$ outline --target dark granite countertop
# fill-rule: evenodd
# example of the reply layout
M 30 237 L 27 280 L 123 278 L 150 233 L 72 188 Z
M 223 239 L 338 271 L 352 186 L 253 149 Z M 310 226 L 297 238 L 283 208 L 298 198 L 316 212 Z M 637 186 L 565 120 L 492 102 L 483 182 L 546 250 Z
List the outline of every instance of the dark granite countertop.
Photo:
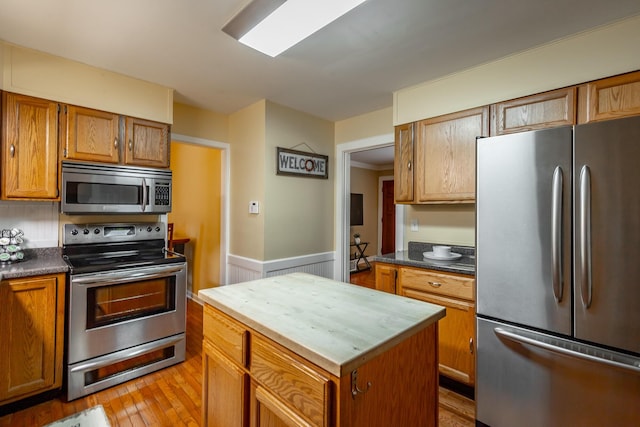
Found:
M 67 272 L 69 268 L 62 258 L 61 252 L 61 248 L 57 247 L 46 248 L 24 249 L 25 259 L 19 262 L 7 264 L 0 264 L 0 280 L 34 276 Z
M 431 251 L 433 246 L 438 245 L 437 243 L 413 242 L 409 242 L 408 247 L 408 251 L 401 251 L 380 256 L 374 256 L 373 259 L 375 261 L 398 265 L 408 266 L 440 271 L 449 272 L 474 276 L 475 274 L 475 247 L 448 245 L 452 247 L 451 253 L 460 253 L 462 257 L 453 261 L 437 261 L 424 258 L 423 253 Z

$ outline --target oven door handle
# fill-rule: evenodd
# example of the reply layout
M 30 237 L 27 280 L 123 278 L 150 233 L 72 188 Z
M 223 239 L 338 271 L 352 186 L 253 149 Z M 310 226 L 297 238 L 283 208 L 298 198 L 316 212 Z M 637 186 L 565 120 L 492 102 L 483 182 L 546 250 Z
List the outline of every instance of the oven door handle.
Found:
M 148 268 L 143 271 L 135 272 L 128 271 L 124 272 L 114 272 L 93 274 L 82 277 L 72 277 L 71 280 L 72 284 L 78 284 L 90 286 L 98 286 L 130 282 L 144 280 L 148 280 L 172 276 L 183 270 L 185 267 L 184 263 L 178 266 L 166 267 L 160 267 Z

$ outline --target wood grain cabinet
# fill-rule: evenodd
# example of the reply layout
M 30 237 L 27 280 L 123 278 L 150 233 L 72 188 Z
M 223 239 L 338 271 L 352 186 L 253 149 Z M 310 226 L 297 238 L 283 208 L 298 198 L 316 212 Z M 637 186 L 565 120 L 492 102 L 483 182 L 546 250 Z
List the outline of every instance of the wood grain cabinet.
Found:
M 18 94 L 2 92 L 1 178 L 0 192 L 2 199 L 9 200 L 59 200 L 58 185 L 58 104 L 51 101 Z
M 71 160 L 78 160 L 108 163 L 116 163 L 120 161 L 119 149 L 120 141 L 120 115 L 71 105 L 64 106 L 66 117 L 62 157 Z
M 574 125 L 576 121 L 577 87 L 570 87 L 515 99 L 494 104 L 490 106 L 491 118 L 490 134 L 493 136 L 560 126 L 567 125 Z
M 126 147 L 124 150 L 124 163 L 130 165 L 134 165 L 169 168 L 169 125 L 142 119 L 127 117 L 125 120 L 125 137 Z
M 452 273 L 437 272 L 432 270 L 387 264 L 376 262 L 376 270 L 381 267 L 397 270 L 397 294 L 446 307 L 446 316 L 439 323 L 438 347 L 439 351 L 439 370 L 441 374 L 467 385 L 473 386 L 475 382 L 475 282 L 473 277 Z M 376 288 L 378 288 L 378 278 L 376 274 Z M 386 280 L 383 274 L 382 281 Z
M 166 168 L 169 167 L 169 143 L 170 133 L 168 124 L 150 121 L 82 107 L 68 105 L 64 107 L 65 119 L 62 153 L 63 159 L 86 161 Z
M 476 138 L 488 135 L 489 127 L 489 107 L 480 107 L 417 122 L 416 127 L 415 152 L 415 193 L 414 198 L 416 203 L 447 203 L 460 202 L 473 203 L 475 199 L 475 152 Z
M 394 171 L 394 195 L 396 202 L 414 202 L 414 123 L 409 123 L 395 127 Z
M 210 305 L 205 304 L 203 330 L 203 426 L 220 427 L 359 427 L 375 425 L 407 425 L 436 426 L 438 418 L 437 402 L 436 353 L 432 350 L 436 344 L 437 324 L 432 325 L 365 363 L 356 370 L 341 376 L 331 374 L 287 348 L 256 332 Z M 400 420 L 401 424 L 393 424 L 390 420 Z M 403 408 L 400 415 L 396 410 L 399 406 Z
M 0 405 L 8 403 L 49 390 L 60 388 L 62 384 L 64 334 L 65 274 L 55 274 L 0 281 L 0 341 L 4 347 L 0 355 Z
M 398 269 L 395 265 L 379 263 L 376 263 L 374 267 L 375 271 L 375 289 L 393 294 L 397 294 L 397 285 Z
M 586 123 L 640 115 L 640 70 L 587 83 L 579 86 L 578 91 L 578 123 Z

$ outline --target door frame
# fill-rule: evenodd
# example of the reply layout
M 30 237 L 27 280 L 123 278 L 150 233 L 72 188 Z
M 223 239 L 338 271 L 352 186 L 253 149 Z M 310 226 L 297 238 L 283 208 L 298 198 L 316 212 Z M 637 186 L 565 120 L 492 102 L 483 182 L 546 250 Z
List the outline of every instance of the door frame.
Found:
M 349 282 L 349 244 L 350 234 L 349 230 L 350 216 L 349 210 L 351 157 L 351 153 L 376 148 L 381 148 L 395 145 L 395 137 L 394 133 L 390 133 L 338 144 L 336 146 L 335 213 L 334 211 L 335 231 L 335 247 L 336 255 L 334 265 L 334 280 L 345 282 Z M 395 220 L 398 221 L 398 215 Z
M 230 193 L 230 145 L 227 143 L 201 138 L 171 133 L 171 141 L 195 144 L 221 150 L 221 186 L 220 227 L 220 284 L 225 286 L 228 282 L 227 255 L 229 251 L 229 225 L 230 205 L 229 201 Z

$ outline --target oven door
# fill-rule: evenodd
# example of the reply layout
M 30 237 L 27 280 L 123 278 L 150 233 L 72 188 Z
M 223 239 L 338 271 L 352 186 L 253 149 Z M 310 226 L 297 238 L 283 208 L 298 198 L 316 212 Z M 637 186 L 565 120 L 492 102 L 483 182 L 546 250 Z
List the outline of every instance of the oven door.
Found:
M 68 365 L 185 332 L 186 322 L 186 263 L 173 263 L 147 267 L 133 268 L 114 271 L 74 275 L 70 276 L 68 339 Z

